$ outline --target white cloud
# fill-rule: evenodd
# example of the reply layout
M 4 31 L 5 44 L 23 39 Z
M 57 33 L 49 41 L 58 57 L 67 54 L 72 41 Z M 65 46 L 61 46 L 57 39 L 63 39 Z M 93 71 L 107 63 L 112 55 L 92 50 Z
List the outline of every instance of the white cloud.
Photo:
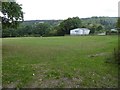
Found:
M 23 10 L 25 13 L 24 17 L 25 19 L 25 20 L 42 19 L 65 19 L 69 17 L 79 16 L 81 18 L 85 17 L 98 16 L 116 16 L 117 18 L 118 14 L 118 1 L 120 0 L 18 0 L 16 1 L 20 3 L 21 4 L 23 4 Z

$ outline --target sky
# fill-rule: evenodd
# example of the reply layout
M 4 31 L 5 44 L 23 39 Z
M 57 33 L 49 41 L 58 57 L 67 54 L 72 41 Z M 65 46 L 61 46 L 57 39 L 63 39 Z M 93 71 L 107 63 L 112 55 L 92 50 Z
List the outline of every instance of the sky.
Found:
M 118 15 L 118 4 L 119 0 L 16 0 L 17 3 L 22 4 L 22 9 L 23 7 L 22 11 L 24 12 L 24 20 L 44 20 L 42 19 L 46 20 L 51 19 L 57 20 L 60 19 L 66 19 L 70 17 L 74 17 L 78 16 L 80 18 L 86 18 L 94 16 L 102 16 L 117 17 Z

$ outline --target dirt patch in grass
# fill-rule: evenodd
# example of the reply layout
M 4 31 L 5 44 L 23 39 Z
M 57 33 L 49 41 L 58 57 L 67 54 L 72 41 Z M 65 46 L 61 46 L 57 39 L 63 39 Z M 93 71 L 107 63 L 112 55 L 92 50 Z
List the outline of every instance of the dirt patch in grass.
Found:
M 61 79 L 52 79 L 54 78 L 46 79 L 39 79 L 33 83 L 31 83 L 33 84 L 28 86 L 28 87 L 37 88 L 77 88 L 82 87 L 80 85 L 82 81 L 81 79 L 75 78 L 69 79 L 71 78 L 64 77 L 59 78 Z
M 82 80 L 79 75 L 79 77 L 68 76 L 70 75 L 66 73 L 68 72 L 64 72 L 61 70 L 55 69 L 57 70 L 52 70 L 49 68 L 48 68 L 46 64 L 32 64 L 34 65 L 30 65 L 35 69 L 33 69 L 35 73 L 34 72 L 33 79 L 33 80 L 26 85 L 25 88 L 27 87 L 36 88 L 76 88 L 80 87 L 80 85 L 82 81 Z M 76 71 L 76 75 L 78 72 L 80 71 Z

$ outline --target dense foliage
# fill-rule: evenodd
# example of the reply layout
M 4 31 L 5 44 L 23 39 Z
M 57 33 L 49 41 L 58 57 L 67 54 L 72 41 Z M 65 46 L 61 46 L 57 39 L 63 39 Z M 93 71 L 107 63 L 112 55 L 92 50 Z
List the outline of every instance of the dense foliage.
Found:
M 2 27 L 3 29 L 10 28 L 17 28 L 19 24 L 20 21 L 23 21 L 23 14 L 21 5 L 17 4 L 19 3 L 13 2 L 2 2 L 2 11 L 1 11 L 4 16 L 5 17 L 1 17 L 2 19 Z
M 71 29 L 80 28 L 82 25 L 81 21 L 79 17 L 72 17 L 74 18 L 69 18 L 60 23 L 58 31 L 58 35 L 61 35 L 70 34 L 70 31 Z

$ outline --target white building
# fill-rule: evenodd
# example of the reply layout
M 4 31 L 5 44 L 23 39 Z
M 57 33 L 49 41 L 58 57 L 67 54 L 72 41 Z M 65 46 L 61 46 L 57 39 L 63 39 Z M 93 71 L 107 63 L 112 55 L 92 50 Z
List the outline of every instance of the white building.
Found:
M 70 35 L 88 35 L 90 32 L 90 30 L 86 28 L 75 28 L 77 29 L 70 30 Z
M 111 31 L 117 32 L 119 30 L 115 29 L 111 29 Z
M 0 10 L 0 25 L 2 23 L 1 20 L 2 16 L 3 18 L 4 16 Z
M 4 17 L 3 13 L 0 11 L 0 17 Z

